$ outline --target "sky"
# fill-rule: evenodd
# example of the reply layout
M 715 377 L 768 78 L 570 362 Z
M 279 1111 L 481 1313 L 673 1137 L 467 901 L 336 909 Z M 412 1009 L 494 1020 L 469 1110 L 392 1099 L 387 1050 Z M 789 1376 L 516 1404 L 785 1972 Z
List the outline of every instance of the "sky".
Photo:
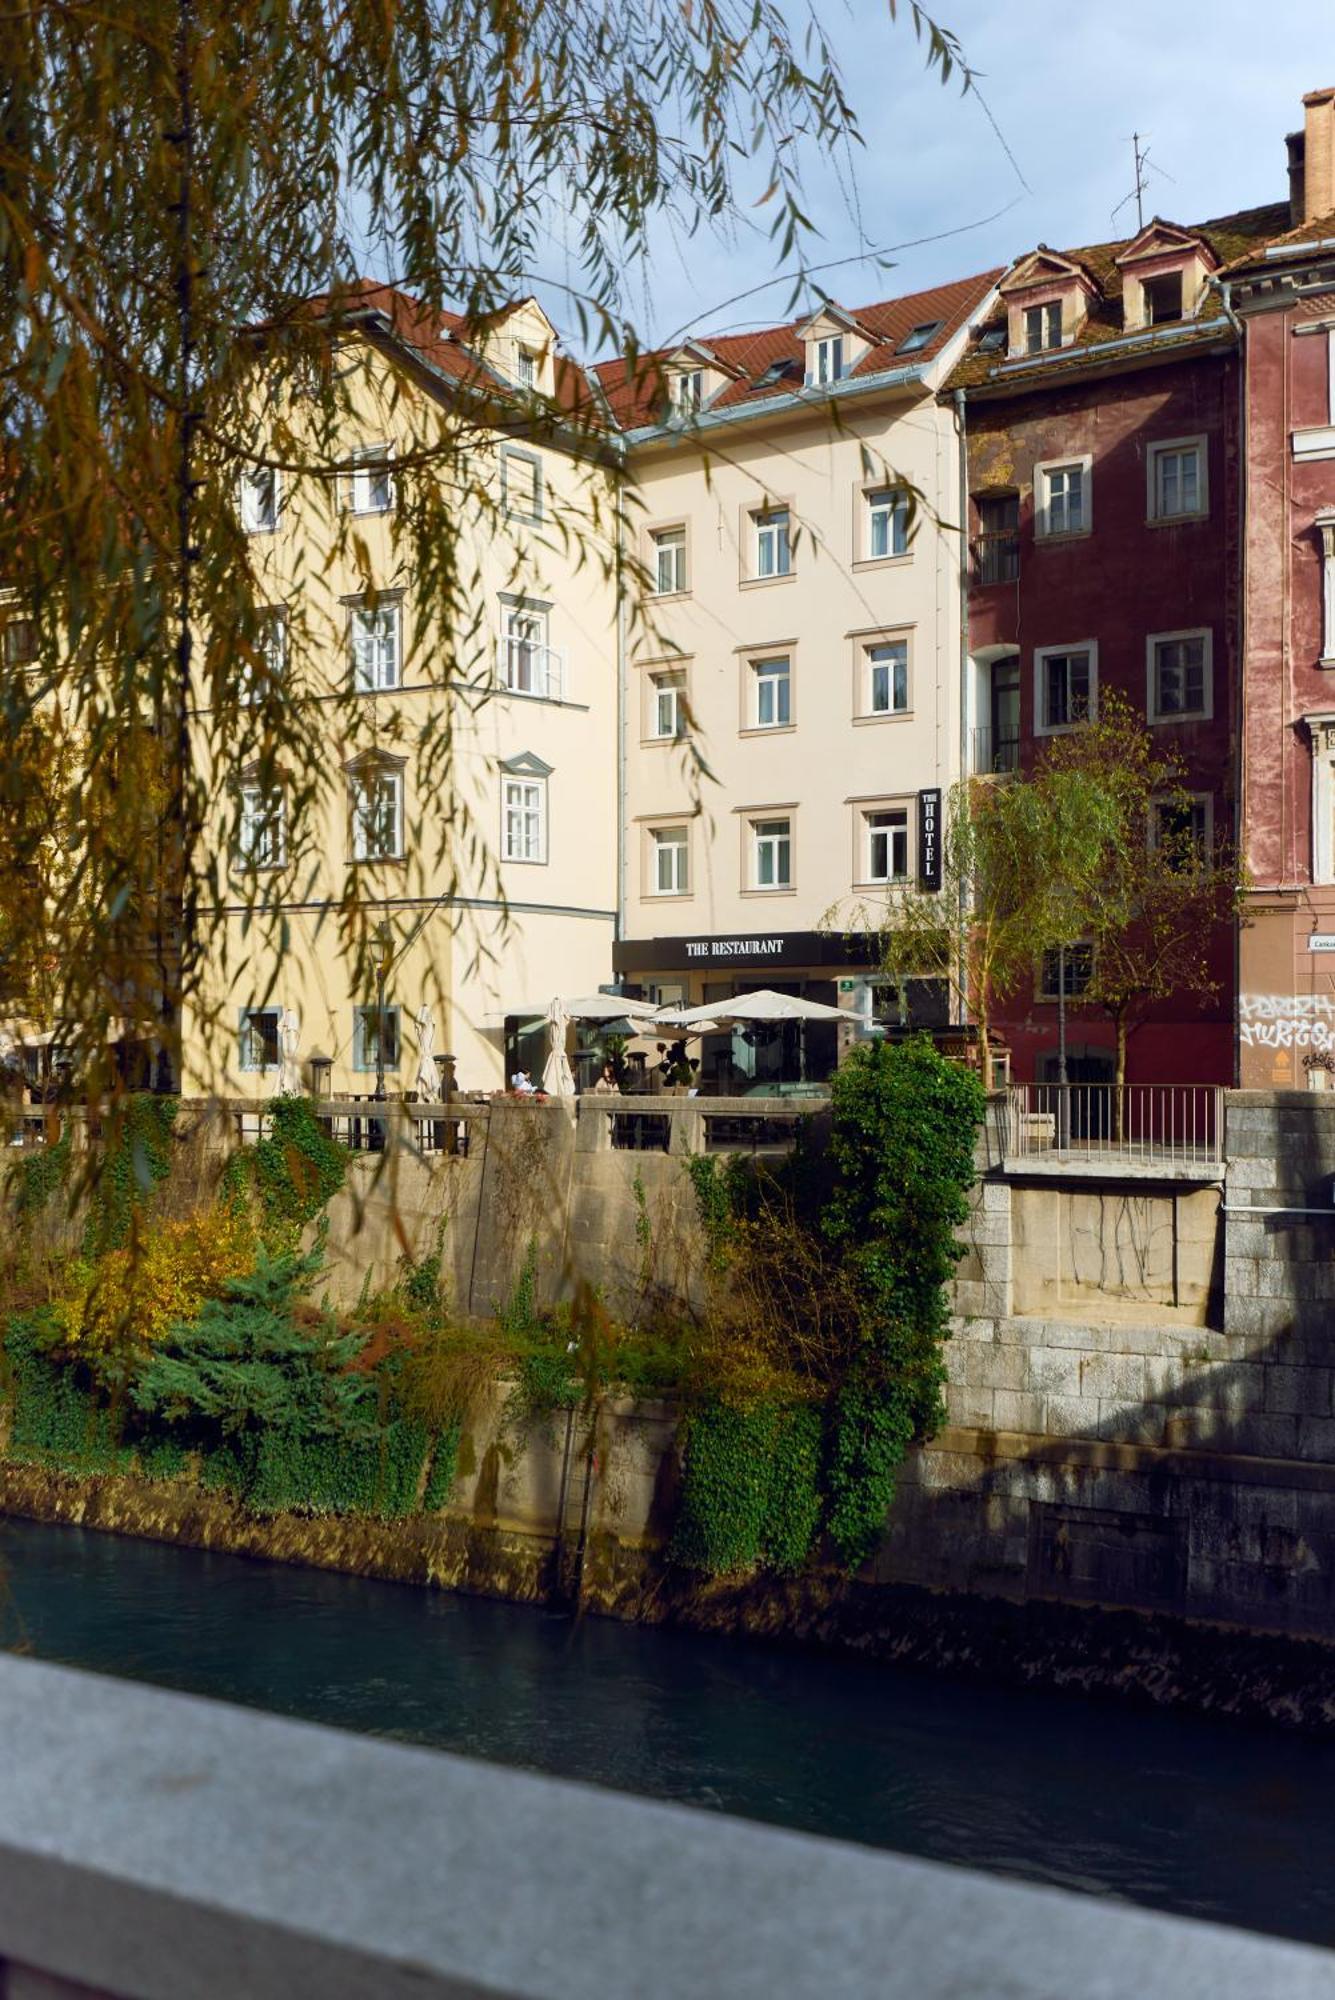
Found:
M 848 165 L 809 159 L 804 178 L 811 212 L 822 230 L 809 261 L 841 260 L 819 277 L 831 296 L 852 307 L 1008 263 L 1040 240 L 1063 248 L 1135 233 L 1135 219 L 1134 184 L 1132 133 L 1148 135 L 1146 211 L 1186 225 L 1288 196 L 1284 134 L 1301 126 L 1303 92 L 1335 82 L 1335 6 L 1328 0 L 1121 0 L 929 0 L 931 12 L 956 33 L 979 80 L 977 95 L 928 73 L 905 15 L 892 24 L 884 0 L 812 0 L 837 49 L 866 143 Z M 773 285 L 774 254 L 756 217 L 725 237 L 663 243 L 628 307 L 639 331 L 664 344 L 689 331 L 716 332 L 782 322 L 792 316 L 790 279 Z M 899 244 L 888 272 L 865 252 Z

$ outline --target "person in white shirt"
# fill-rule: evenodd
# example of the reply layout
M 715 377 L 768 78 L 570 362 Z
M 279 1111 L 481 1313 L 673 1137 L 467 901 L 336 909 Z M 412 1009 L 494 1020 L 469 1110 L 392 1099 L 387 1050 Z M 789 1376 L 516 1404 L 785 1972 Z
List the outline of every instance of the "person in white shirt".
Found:
M 534 1086 L 528 1073 L 521 1069 L 515 1072 L 511 1079 L 511 1090 L 518 1094 L 536 1094 Z

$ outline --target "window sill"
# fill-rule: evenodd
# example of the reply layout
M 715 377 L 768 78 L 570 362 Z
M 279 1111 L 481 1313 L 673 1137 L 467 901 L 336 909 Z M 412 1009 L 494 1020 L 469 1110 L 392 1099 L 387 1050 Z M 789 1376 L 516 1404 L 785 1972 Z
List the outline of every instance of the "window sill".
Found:
M 740 893 L 745 898 L 785 896 L 793 896 L 797 893 L 796 885 L 790 884 L 785 886 L 765 887 L 753 887 L 744 888 Z
M 1152 727 L 1171 727 L 1185 725 L 1192 725 L 1212 721 L 1212 713 L 1203 711 L 1167 714 L 1148 714 L 1147 724 Z
M 1072 723 L 1054 725 L 1042 724 L 1035 724 L 1032 732 L 1035 737 L 1044 737 L 1059 736 L 1074 733 L 1088 726 L 1089 719 Z
M 645 891 L 641 901 L 655 905 L 663 903 L 679 903 L 693 900 L 693 892 L 689 890 L 672 892 Z
M 903 554 L 883 557 L 866 557 L 855 559 L 851 565 L 853 572 L 902 568 L 911 566 L 915 557 L 911 550 Z
M 391 855 L 361 856 L 349 856 L 346 865 L 350 867 L 371 867 L 380 866 L 401 867 L 405 865 L 407 858 L 405 852 Z
M 549 865 L 547 857 L 524 857 L 504 855 L 502 859 L 502 866 L 538 867 Z
M 739 580 L 739 588 L 745 591 L 753 590 L 791 583 L 795 580 L 796 572 L 790 569 L 789 571 L 771 576 L 756 576 L 744 577 Z
M 909 709 L 879 713 L 855 714 L 852 718 L 853 726 L 858 727 L 891 723 L 900 723 L 911 722 L 914 718 L 914 710 Z
M 488 690 L 489 698 L 500 698 L 515 699 L 525 704 L 546 706 L 584 713 L 590 712 L 590 704 L 576 703 L 564 697 L 529 693 L 508 687 L 501 682 Z
M 1204 522 L 1210 519 L 1209 508 L 1188 513 L 1154 516 L 1147 516 L 1145 522 L 1146 528 L 1159 529 Z
M 888 878 L 875 878 L 854 881 L 851 886 L 855 890 L 875 890 L 904 889 L 910 886 L 913 878 L 908 874 L 902 877 Z
M 742 726 L 739 730 L 739 736 L 748 738 L 780 736 L 795 733 L 796 723 L 791 722 L 785 724 L 765 725 L 755 724 Z
M 1060 545 L 1079 542 L 1090 539 L 1092 535 L 1092 527 L 1075 530 L 1050 531 L 1036 530 L 1034 540 L 1036 548 L 1054 544 Z
M 688 734 L 670 736 L 654 736 L 640 737 L 640 747 L 646 749 L 660 749 L 683 748 L 691 745 L 692 739 Z
M 689 587 L 682 590 L 667 592 L 661 592 L 653 591 L 646 593 L 648 601 L 653 605 L 679 602 L 690 598 L 693 593 Z

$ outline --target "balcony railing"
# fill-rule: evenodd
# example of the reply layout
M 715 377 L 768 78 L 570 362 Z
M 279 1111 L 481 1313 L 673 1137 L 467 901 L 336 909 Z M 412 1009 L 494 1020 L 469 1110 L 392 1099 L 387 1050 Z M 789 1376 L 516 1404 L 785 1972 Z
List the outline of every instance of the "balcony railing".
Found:
M 1009 774 L 1018 772 L 1020 743 L 1018 728 L 1012 731 L 997 731 L 990 728 L 975 728 L 972 733 L 972 773 L 976 775 Z
M 971 540 L 972 580 L 975 585 L 986 586 L 1015 582 L 1019 578 L 1020 570 L 1018 530 L 979 534 Z
M 1213 1085 L 1032 1084 L 1013 1085 L 1008 1092 L 1003 1150 L 1007 1165 L 1018 1160 L 1038 1166 L 1120 1168 L 1169 1176 L 1213 1177 L 1223 1172 L 1223 1089 Z
M 527 697 L 554 700 L 565 699 L 568 678 L 566 656 L 561 650 L 512 636 L 503 636 L 497 643 L 497 672 L 502 683 L 509 692 Z

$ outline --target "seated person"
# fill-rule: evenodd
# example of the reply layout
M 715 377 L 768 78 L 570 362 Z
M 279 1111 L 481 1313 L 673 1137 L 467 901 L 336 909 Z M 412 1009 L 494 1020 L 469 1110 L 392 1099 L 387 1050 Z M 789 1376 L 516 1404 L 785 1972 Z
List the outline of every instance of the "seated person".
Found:
M 537 1094 L 528 1072 L 521 1068 L 512 1075 L 510 1082 L 512 1091 L 520 1095 Z
M 593 1086 L 593 1095 L 621 1094 L 612 1061 L 608 1060 L 603 1066 L 601 1073 Z

